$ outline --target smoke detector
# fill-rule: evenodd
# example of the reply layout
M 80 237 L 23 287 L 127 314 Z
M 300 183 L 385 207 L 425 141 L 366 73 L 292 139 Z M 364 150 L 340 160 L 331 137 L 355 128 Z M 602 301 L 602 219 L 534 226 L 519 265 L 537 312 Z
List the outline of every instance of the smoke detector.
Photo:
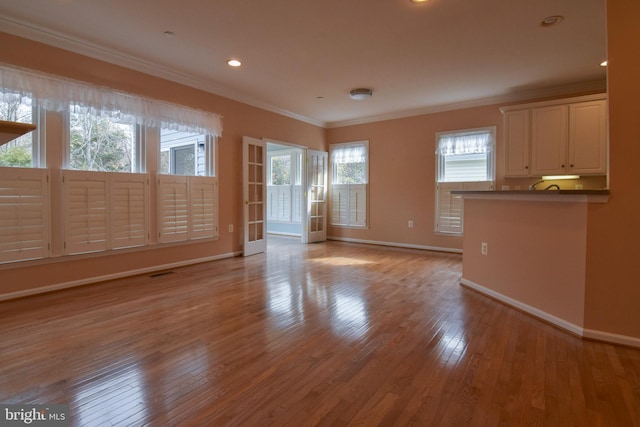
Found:
M 372 96 L 372 89 L 366 88 L 355 88 L 357 89 L 352 89 L 349 93 L 350 98 L 354 100 L 363 100 L 368 98 Z

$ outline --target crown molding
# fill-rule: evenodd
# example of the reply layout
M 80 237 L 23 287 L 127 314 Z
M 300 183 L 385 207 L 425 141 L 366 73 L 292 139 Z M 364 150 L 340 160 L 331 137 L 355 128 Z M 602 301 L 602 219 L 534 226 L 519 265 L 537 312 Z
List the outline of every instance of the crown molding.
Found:
M 592 92 L 607 92 L 606 80 L 598 80 L 524 91 L 514 92 L 503 95 L 472 100 L 456 103 L 444 104 L 414 109 L 350 120 L 330 122 L 326 124 L 326 128 L 336 128 L 369 123 L 417 116 L 484 106 L 517 102 L 540 99 L 550 97 L 555 97 L 573 95 L 577 93 Z
M 165 79 L 258 108 L 324 128 L 326 127 L 326 123 L 268 104 L 246 95 L 233 91 L 226 87 L 147 61 L 141 60 L 104 47 L 58 33 L 21 21 L 0 17 L 0 22 L 3 32 L 45 44 L 85 56 Z
M 595 91 L 606 92 L 606 80 L 600 80 L 510 93 L 503 95 L 461 102 L 424 107 L 355 119 L 342 121 L 326 122 L 298 114 L 263 102 L 245 94 L 234 91 L 224 86 L 183 73 L 109 49 L 17 20 L 0 17 L 3 32 L 69 51 L 181 84 L 258 108 L 316 126 L 327 129 L 363 124 L 476 107 L 538 99 L 549 97 L 565 96 L 582 92 Z

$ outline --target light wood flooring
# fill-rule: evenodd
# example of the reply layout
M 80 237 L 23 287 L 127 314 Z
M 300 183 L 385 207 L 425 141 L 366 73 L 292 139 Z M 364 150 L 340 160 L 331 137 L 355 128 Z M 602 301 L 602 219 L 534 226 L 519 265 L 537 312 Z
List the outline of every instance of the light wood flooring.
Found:
M 57 403 L 70 405 L 71 426 L 486 426 L 640 426 L 640 350 L 583 340 L 460 286 L 461 255 L 333 242 L 303 245 L 295 239 L 271 236 L 268 253 L 189 266 L 156 276 L 138 276 L 0 303 L 0 403 Z

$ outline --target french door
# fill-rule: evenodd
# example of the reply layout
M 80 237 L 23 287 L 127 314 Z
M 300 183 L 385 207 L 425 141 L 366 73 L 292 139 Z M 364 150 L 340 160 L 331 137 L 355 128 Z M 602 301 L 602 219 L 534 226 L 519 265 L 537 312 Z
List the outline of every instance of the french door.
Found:
M 305 225 L 303 233 L 303 243 L 310 243 L 324 241 L 326 240 L 327 210 L 327 183 L 328 161 L 328 153 L 326 152 L 311 150 L 307 150 L 306 167 L 306 212 Z
M 247 137 L 243 137 L 243 188 L 244 210 L 244 240 L 243 255 L 248 256 L 266 251 L 266 169 L 265 165 L 266 155 L 266 145 L 263 140 Z

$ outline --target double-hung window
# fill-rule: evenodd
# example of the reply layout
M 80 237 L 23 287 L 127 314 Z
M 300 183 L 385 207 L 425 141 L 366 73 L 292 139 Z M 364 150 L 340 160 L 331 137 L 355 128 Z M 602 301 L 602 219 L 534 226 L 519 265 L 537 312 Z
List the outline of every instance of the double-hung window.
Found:
M 215 138 L 222 133 L 221 117 L 216 114 L 39 72 L 0 65 L 0 120 L 36 124 L 37 130 L 15 140 L 0 145 L 0 263 L 63 255 L 77 254 L 217 236 L 217 179 L 215 175 Z M 66 116 L 67 122 L 62 140 L 62 156 L 45 160 L 45 112 Z M 62 233 L 49 233 L 51 220 L 60 226 Z M 60 183 L 57 173 L 52 179 L 47 168 L 62 170 Z M 148 163 L 147 152 L 159 155 Z M 149 205 L 154 195 L 158 204 Z M 147 132 L 152 139 L 147 148 Z M 149 221 L 157 216 L 158 222 Z
M 493 190 L 494 179 L 495 147 L 495 127 L 449 132 L 436 133 L 436 174 L 435 231 L 439 233 L 456 234 L 463 234 L 463 204 L 462 197 L 458 194 L 452 194 L 452 191 L 463 190 Z
M 218 237 L 217 209 L 218 195 L 217 179 L 215 175 L 215 138 L 211 135 L 195 132 L 182 131 L 163 127 L 160 131 L 160 147 L 159 172 L 157 185 L 158 209 L 158 237 L 161 244 L 196 239 Z
M 71 102 L 68 111 L 68 137 L 66 167 L 63 173 L 63 191 L 65 206 L 64 222 L 65 230 L 64 254 L 74 254 L 147 245 L 149 217 L 149 181 L 145 173 L 143 128 L 131 117 L 118 110 L 100 109 L 89 105 Z
M 46 163 L 45 158 L 43 125 L 44 120 L 40 120 L 43 116 L 38 108 L 37 103 L 30 95 L 7 89 L 0 88 L 0 120 L 6 121 L 32 124 L 36 125 L 37 129 L 4 144 L 0 145 L 0 167 L 17 167 L 34 168 L 45 167 Z
M 367 227 L 368 168 L 369 148 L 368 140 L 349 143 L 334 144 L 330 146 L 331 182 L 331 191 L 330 195 L 331 213 L 330 220 L 332 225 L 337 226 L 360 227 Z
M 37 126 L 36 130 L 0 145 L 0 263 L 48 257 L 50 248 L 50 235 L 49 231 L 50 215 L 50 197 L 48 173 L 44 156 L 43 121 L 38 120 L 41 114 L 32 95 L 0 86 L 0 120 L 14 122 L 33 124 Z
M 302 187 L 301 183 L 302 175 L 301 173 L 302 157 L 300 150 L 294 149 L 276 150 L 267 152 L 267 220 L 274 221 L 292 223 L 300 223 L 302 219 Z

